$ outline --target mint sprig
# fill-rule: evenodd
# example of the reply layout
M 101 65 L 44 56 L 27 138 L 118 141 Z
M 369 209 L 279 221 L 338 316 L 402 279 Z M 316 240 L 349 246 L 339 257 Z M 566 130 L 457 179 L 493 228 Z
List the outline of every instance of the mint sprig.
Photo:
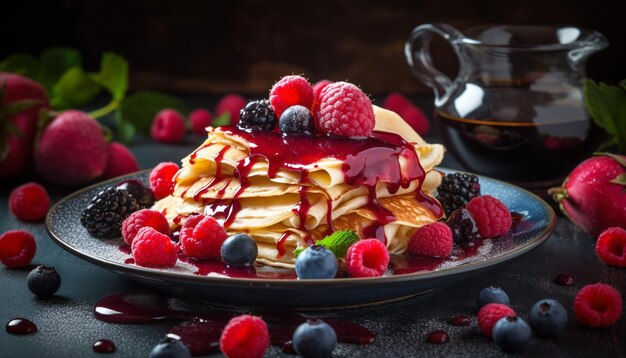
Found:
M 344 258 L 349 247 L 360 240 L 359 235 L 355 232 L 351 230 L 341 230 L 333 232 L 331 235 L 326 236 L 324 239 L 316 241 L 315 244 L 323 246 L 333 253 L 337 258 Z M 295 250 L 294 255 L 297 257 L 306 248 L 299 248 Z
M 621 81 L 619 86 L 614 86 L 603 83 L 597 83 L 592 80 L 585 80 L 584 85 L 584 102 L 587 109 L 591 116 L 595 121 L 597 125 L 604 129 L 612 138 L 610 142 L 611 145 L 616 145 L 618 151 L 622 153 L 626 153 L 626 80 Z

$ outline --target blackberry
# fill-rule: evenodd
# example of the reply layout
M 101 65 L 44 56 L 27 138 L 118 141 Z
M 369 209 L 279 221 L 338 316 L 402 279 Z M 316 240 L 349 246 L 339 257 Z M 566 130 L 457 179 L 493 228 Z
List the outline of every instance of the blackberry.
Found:
M 470 174 L 454 173 L 448 174 L 443 178 L 441 185 L 438 188 L 438 194 L 437 198 L 442 205 L 447 216 L 451 215 L 452 212 L 460 208 L 463 208 L 471 199 L 480 195 L 480 186 L 478 177 Z
M 453 236 L 453 242 L 458 245 L 471 245 L 474 240 L 481 238 L 475 221 L 471 214 L 468 210 L 462 208 L 454 211 L 447 219 L 446 223 L 451 229 Z
M 271 131 L 275 129 L 277 122 L 277 117 L 269 101 L 267 100 L 257 100 L 255 101 L 250 101 L 240 112 L 240 118 L 238 128 L 245 130 L 256 130 Z
M 91 201 L 87 208 L 82 212 L 80 220 L 82 226 L 94 237 L 102 239 L 121 237 L 121 229 L 123 221 L 133 212 L 138 210 L 139 206 L 135 198 L 125 190 L 111 187 L 98 193 Z
M 311 136 L 314 132 L 314 120 L 312 114 L 306 107 L 299 105 L 294 105 L 289 107 L 284 111 L 279 120 L 279 128 L 283 135 L 302 135 Z
M 136 199 L 140 209 L 146 208 L 150 208 L 154 204 L 155 200 L 154 194 L 150 189 L 146 187 L 140 182 L 134 179 L 130 179 L 119 183 L 116 186 L 117 189 L 122 189 L 127 191 Z

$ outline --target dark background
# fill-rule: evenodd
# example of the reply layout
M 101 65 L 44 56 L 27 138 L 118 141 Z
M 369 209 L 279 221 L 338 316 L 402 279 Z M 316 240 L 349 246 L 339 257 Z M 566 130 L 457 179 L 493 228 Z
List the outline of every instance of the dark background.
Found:
M 150 89 L 184 93 L 212 94 L 228 92 L 263 93 L 284 74 L 303 73 L 313 82 L 321 79 L 350 80 L 370 93 L 381 93 L 394 90 L 410 93 L 430 92 L 411 75 L 404 59 L 403 46 L 411 30 L 417 25 L 430 22 L 445 22 L 463 30 L 475 25 L 494 24 L 576 25 L 596 30 L 605 35 L 611 43 L 609 49 L 592 56 L 588 64 L 588 76 L 597 80 L 614 83 L 626 77 L 624 62 L 624 38 L 626 34 L 622 12 L 614 8 L 618 2 L 604 1 L 535 0 L 525 1 L 475 0 L 399 1 L 256 1 L 252 0 L 226 1 L 138 1 L 120 0 L 98 1 L 65 0 L 34 2 L 27 1 L 2 5 L 0 60 L 13 52 L 24 52 L 37 55 L 47 47 L 64 45 L 78 48 L 82 52 L 86 69 L 97 69 L 102 51 L 115 51 L 126 57 L 130 63 L 132 89 Z M 434 45 L 436 64 L 448 73 L 453 75 L 458 61 L 442 40 Z

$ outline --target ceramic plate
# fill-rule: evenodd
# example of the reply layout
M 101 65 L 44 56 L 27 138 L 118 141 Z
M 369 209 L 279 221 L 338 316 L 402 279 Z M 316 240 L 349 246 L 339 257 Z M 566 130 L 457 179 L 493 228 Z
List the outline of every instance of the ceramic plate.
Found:
M 122 239 L 102 240 L 92 238 L 79 222 L 80 214 L 94 195 L 104 188 L 126 179 L 136 179 L 145 183 L 150 172 L 144 171 L 138 173 L 100 183 L 78 191 L 59 201 L 50 211 L 46 220 L 46 227 L 50 236 L 61 247 L 84 260 L 114 271 L 147 285 L 186 297 L 227 304 L 267 306 L 287 306 L 297 308 L 313 308 L 354 306 L 386 302 L 406 298 L 467 277 L 497 266 L 526 253 L 543 243 L 553 232 L 556 220 L 554 211 L 544 201 L 527 191 L 503 182 L 485 177 L 479 177 L 483 194 L 490 194 L 504 202 L 515 215 L 516 219 L 512 229 L 505 237 L 480 242 L 468 249 L 455 250 L 450 258 L 440 259 L 397 257 L 392 259 L 392 268 L 383 277 L 371 278 L 355 278 L 345 277 L 327 280 L 296 280 L 293 270 L 258 267 L 253 269 L 233 270 L 216 263 L 206 262 L 179 261 L 174 268 L 164 269 L 145 268 L 134 264 Z

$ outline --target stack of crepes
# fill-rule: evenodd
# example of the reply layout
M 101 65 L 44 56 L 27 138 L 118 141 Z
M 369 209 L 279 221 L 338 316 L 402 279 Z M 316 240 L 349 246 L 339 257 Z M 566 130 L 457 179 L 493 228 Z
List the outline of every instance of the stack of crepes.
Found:
M 275 172 L 270 172 L 272 158 L 251 156 L 250 144 L 244 137 L 220 128 L 208 128 L 208 138 L 199 148 L 182 160 L 182 167 L 175 177 L 175 188 L 173 194 L 157 202 L 153 208 L 164 213 L 173 230 L 179 229 L 187 217 L 196 213 L 213 216 L 226 227 L 228 234 L 247 233 L 257 242 L 259 251 L 257 262 L 278 267 L 293 267 L 295 260 L 293 253 L 296 248 L 309 246 L 333 230 L 352 229 L 364 239 L 368 228 L 376 227 L 379 215 L 372 206 L 372 202 L 394 216 L 378 226 L 377 232 L 383 231 L 390 254 L 405 253 L 411 235 L 421 226 L 438 220 L 443 214 L 438 202 L 429 194 L 437 188 L 443 176 L 433 168 L 443 160 L 444 150 L 443 145 L 426 143 L 403 119 L 393 112 L 374 106 L 376 122 L 375 130 L 397 134 L 414 149 L 424 174 L 401 187 L 391 188 L 382 180 L 376 181 L 375 187 L 347 183 L 344 162 L 334 157 L 324 157 L 301 168 L 281 167 Z M 416 168 L 406 168 L 410 164 L 399 156 L 384 160 L 398 160 L 401 171 L 410 171 Z M 247 173 L 240 173 L 243 163 Z M 305 171 L 307 180 L 302 179 Z

